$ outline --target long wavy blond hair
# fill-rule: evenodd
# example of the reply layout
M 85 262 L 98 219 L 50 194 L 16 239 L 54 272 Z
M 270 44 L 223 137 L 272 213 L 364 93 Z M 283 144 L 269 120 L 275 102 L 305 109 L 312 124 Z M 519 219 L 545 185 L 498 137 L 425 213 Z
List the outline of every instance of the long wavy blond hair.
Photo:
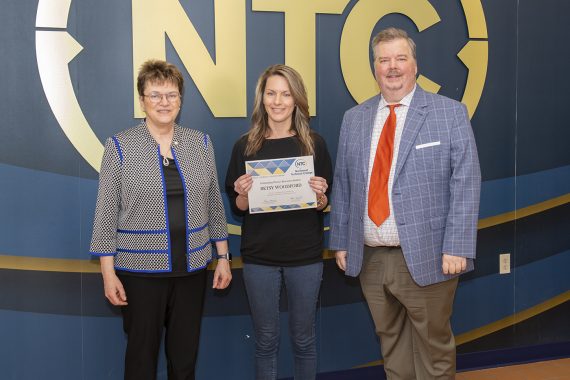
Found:
M 291 131 L 295 133 L 301 145 L 301 150 L 304 155 L 314 155 L 314 144 L 309 123 L 310 118 L 307 94 L 303 81 L 299 73 L 291 67 L 281 64 L 277 64 L 267 68 L 259 78 L 257 83 L 255 95 L 254 106 L 251 119 L 251 125 L 250 129 L 247 133 L 247 142 L 245 152 L 246 156 L 251 156 L 258 152 L 270 132 L 267 112 L 263 103 L 263 98 L 267 81 L 271 77 L 275 75 L 283 77 L 288 83 L 295 105 L 292 117 Z

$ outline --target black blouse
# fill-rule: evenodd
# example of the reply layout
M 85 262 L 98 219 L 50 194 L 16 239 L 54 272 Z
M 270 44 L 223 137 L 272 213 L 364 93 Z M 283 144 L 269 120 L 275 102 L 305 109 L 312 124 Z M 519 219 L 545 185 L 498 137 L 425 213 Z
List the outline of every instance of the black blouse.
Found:
M 315 209 L 309 209 L 267 213 L 251 214 L 247 211 L 242 211 L 237 208 L 236 203 L 237 194 L 234 190 L 234 183 L 236 179 L 245 173 L 245 161 L 303 156 L 300 144 L 297 137 L 265 140 L 260 150 L 250 158 L 244 155 L 247 137 L 242 137 L 234 146 L 227 172 L 225 185 L 232 209 L 234 213 L 243 217 L 241 241 L 241 254 L 244 262 L 264 265 L 283 266 L 296 266 L 312 264 L 321 260 L 322 256 L 324 234 L 323 229 L 323 212 Z M 332 166 L 330 156 L 324 140 L 314 132 L 313 137 L 315 148 L 314 163 L 315 175 L 325 178 L 329 187 L 326 194 L 329 198 L 332 185 Z
M 188 274 L 186 266 L 186 235 L 184 195 L 183 184 L 174 160 L 168 158 L 169 166 L 163 166 L 168 207 L 168 216 L 171 244 L 172 272 L 166 274 L 171 276 L 175 275 L 179 276 Z

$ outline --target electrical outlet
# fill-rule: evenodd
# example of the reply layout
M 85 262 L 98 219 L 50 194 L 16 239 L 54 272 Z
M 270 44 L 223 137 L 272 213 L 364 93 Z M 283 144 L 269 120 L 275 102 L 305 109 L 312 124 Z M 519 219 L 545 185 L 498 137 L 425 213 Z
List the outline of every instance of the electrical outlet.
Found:
M 499 254 L 499 273 L 502 274 L 507 274 L 511 272 L 510 267 L 510 253 Z

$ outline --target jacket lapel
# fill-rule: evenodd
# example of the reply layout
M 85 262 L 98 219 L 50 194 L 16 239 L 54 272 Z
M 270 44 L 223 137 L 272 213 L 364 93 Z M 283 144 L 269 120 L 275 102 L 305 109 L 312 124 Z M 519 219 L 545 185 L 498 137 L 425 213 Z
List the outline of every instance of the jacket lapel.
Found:
M 394 182 L 395 182 L 403 166 L 406 161 L 411 149 L 415 142 L 418 133 L 424 122 L 427 115 L 427 103 L 425 91 L 418 85 L 417 86 L 409 108 L 401 138 L 396 166 L 394 176 Z
M 360 130 L 360 143 L 357 145 L 362 148 L 359 155 L 360 159 L 358 163 L 358 169 L 361 174 L 363 182 L 367 182 L 368 171 L 369 167 L 370 151 L 372 134 L 380 100 L 380 94 L 363 103 L 363 107 L 362 124 Z

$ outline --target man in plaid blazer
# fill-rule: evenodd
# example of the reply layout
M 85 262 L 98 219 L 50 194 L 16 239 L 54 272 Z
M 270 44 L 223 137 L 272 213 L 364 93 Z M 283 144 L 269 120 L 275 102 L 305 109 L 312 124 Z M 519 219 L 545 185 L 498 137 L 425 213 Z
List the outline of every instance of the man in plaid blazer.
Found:
M 379 33 L 373 40 L 374 70 L 382 93 L 345 112 L 340 135 L 331 205 L 330 249 L 336 250 L 336 264 L 350 276 L 358 276 L 379 336 L 388 379 L 453 379 L 455 375 L 455 344 L 450 325 L 452 307 L 459 274 L 473 269 L 475 253 L 481 177 L 475 141 L 465 105 L 442 96 L 426 92 L 416 83 L 417 67 L 415 45 L 404 30 L 389 28 Z M 391 112 L 395 112 L 396 124 L 388 184 L 389 216 L 377 226 L 369 214 L 369 186 L 380 135 Z

